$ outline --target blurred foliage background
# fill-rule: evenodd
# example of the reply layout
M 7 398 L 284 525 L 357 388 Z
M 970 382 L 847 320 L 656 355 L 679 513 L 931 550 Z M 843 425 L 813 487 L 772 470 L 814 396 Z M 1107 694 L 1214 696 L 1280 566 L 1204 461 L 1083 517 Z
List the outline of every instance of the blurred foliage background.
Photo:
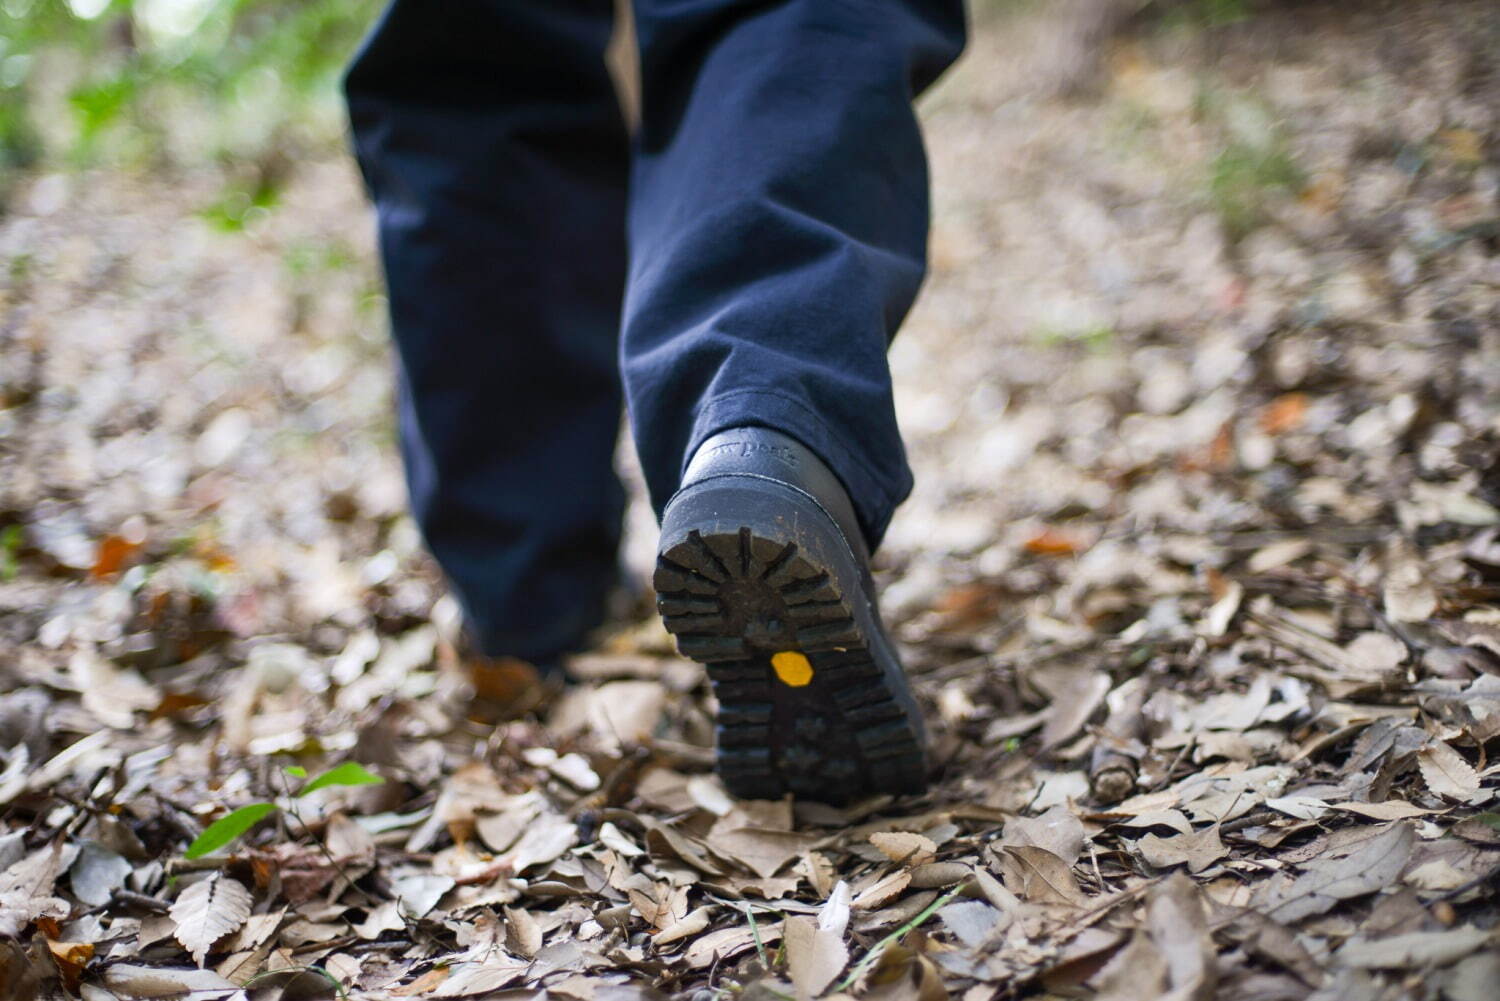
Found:
M 274 207 L 292 162 L 335 152 L 343 141 L 344 113 L 338 90 L 340 74 L 386 0 L 0 0 L 0 212 L 10 190 L 26 171 L 107 168 L 144 172 L 218 166 L 226 176 L 223 195 L 201 212 L 226 231 L 243 229 L 247 216 Z M 1099 39 L 1144 11 L 1168 30 L 1194 31 L 1232 24 L 1250 16 L 1256 0 L 1072 0 L 1064 19 L 1092 53 Z M 1274 142 L 1232 145 L 1213 167 L 1207 190 L 1233 231 L 1244 232 L 1258 219 L 1261 190 L 1296 186 L 1297 173 Z M 1048 2 L 1044 0 L 971 0 L 975 21 Z
M 322 150 L 341 140 L 343 116 L 337 92 L 340 72 L 381 6 L 381 0 L 0 0 L 0 176 L 10 178 L 27 167 L 120 167 L 146 169 L 246 161 L 260 164 L 260 182 L 240 194 L 251 203 L 275 198 L 275 160 Z M 233 205 L 225 205 L 226 222 L 233 223 Z
M 385 0 L 0 0 L 0 171 L 35 166 L 196 166 L 207 160 L 264 155 L 273 149 L 293 153 L 339 141 L 343 121 L 337 93 L 338 76 Z M 1099 17 L 1118 18 L 1143 8 L 1158 9 L 1169 24 L 1222 25 L 1248 17 L 1250 0 L 1098 0 L 1073 6 L 1096 9 Z M 1037 0 L 973 0 L 976 18 Z

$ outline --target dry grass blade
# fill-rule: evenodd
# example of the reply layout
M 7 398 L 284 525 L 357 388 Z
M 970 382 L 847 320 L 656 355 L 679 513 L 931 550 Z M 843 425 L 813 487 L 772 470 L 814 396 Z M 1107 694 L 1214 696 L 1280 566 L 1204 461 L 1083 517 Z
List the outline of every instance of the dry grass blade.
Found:
M 843 978 L 833 988 L 835 993 L 843 992 L 858 982 L 864 974 L 879 958 L 888 947 L 898 942 L 909 932 L 920 927 L 943 907 L 958 897 L 967 888 L 965 883 L 947 891 L 909 920 L 874 944 Z

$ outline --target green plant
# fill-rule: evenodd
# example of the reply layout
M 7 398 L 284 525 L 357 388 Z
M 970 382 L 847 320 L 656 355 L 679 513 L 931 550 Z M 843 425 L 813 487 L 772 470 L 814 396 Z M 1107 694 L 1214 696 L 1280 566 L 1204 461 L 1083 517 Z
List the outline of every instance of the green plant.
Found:
M 1219 136 L 1218 152 L 1203 166 L 1206 199 L 1221 219 L 1230 238 L 1238 240 L 1264 221 L 1270 202 L 1275 195 L 1300 192 L 1306 185 L 1306 176 L 1292 154 L 1289 136 L 1276 108 L 1251 90 L 1235 89 L 1204 80 L 1195 96 L 1195 113 L 1209 134 Z
M 1229 25 L 1247 20 L 1251 15 L 1251 0 L 1179 0 L 1175 3 L 1158 3 L 1154 6 L 1161 11 L 1161 24 L 1169 30 L 1178 31 L 1192 31 Z
M 12 524 L 0 530 L 0 582 L 7 582 L 15 578 L 19 570 L 18 554 L 21 544 L 23 531 L 21 526 Z
M 222 232 L 238 232 L 243 230 L 247 224 L 256 214 L 268 212 L 278 203 L 280 192 L 274 181 L 269 179 L 261 179 L 253 186 L 237 186 L 227 189 L 219 199 L 200 211 L 200 216 Z
M 1202 22 L 1210 26 L 1220 26 L 1239 22 L 1247 19 L 1250 15 L 1248 0 L 1196 0 L 1197 15 Z
M 1232 140 L 1210 163 L 1208 187 L 1211 200 L 1232 236 L 1242 236 L 1257 225 L 1263 217 L 1267 198 L 1273 192 L 1301 190 L 1305 181 L 1302 171 L 1279 142 L 1260 147 Z
M 254 156 L 270 148 L 339 140 L 343 119 L 336 99 L 339 74 L 383 0 L 192 0 L 171 4 L 138 0 L 0 0 L 0 168 L 66 162 L 85 166 L 100 162 L 151 165 Z
M 348 989 L 324 967 L 305 965 L 292 965 L 273 970 L 268 970 L 254 975 L 244 982 L 243 987 L 247 989 L 257 987 L 273 979 L 284 978 L 289 974 L 309 973 L 325 981 L 341 1001 L 346 1001 L 349 997 Z
M 196 859 L 223 848 L 245 834 L 257 823 L 281 809 L 276 803 L 261 801 L 248 804 L 233 811 L 209 825 L 188 847 L 184 854 L 187 859 Z M 338 786 L 356 786 L 383 783 L 383 779 L 372 773 L 356 762 L 345 762 L 304 783 L 293 798 L 300 799 L 320 789 Z M 306 779 L 308 773 L 298 765 L 285 768 L 286 773 L 297 780 Z
M 841 993 L 853 987 L 868 969 L 874 965 L 885 950 L 899 941 L 908 933 L 923 924 L 941 909 L 967 890 L 969 880 L 965 880 L 936 899 L 916 915 L 870 947 L 865 954 L 831 990 L 835 993 Z
M 1033 332 L 1033 337 L 1039 344 L 1049 347 L 1055 347 L 1072 344 L 1082 345 L 1092 353 L 1102 353 L 1110 348 L 1115 338 L 1115 330 L 1104 323 L 1077 328 L 1044 327 Z

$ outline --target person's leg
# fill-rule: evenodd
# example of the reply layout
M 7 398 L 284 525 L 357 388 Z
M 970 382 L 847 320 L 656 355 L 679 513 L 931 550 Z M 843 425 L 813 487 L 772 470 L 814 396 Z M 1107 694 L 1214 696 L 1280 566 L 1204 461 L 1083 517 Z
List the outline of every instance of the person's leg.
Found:
M 622 366 L 638 450 L 663 524 L 655 581 L 659 609 L 682 654 L 706 663 L 718 703 L 717 770 L 732 794 L 758 799 L 795 795 L 836 802 L 870 794 L 917 792 L 926 782 L 922 716 L 876 608 L 867 557 L 911 483 L 895 419 L 885 349 L 916 294 L 924 269 L 928 216 L 926 165 L 911 99 L 957 56 L 965 23 L 959 0 L 636 0 L 643 78 L 642 125 L 634 163 L 630 213 L 631 265 L 625 312 Z
M 718 430 L 753 425 L 775 428 L 798 439 L 825 460 L 847 488 L 872 547 L 912 484 L 894 414 L 885 350 L 918 290 L 924 270 L 928 220 L 927 169 L 912 99 L 959 54 L 965 33 L 962 0 L 635 0 L 643 86 L 642 123 L 633 167 L 630 215 L 630 272 L 625 312 L 622 368 L 638 450 L 658 512 L 672 493 L 697 446 Z
M 414 514 L 462 603 L 482 652 L 545 661 L 574 646 L 600 619 L 605 594 L 614 583 L 624 495 L 611 465 L 621 406 L 616 348 L 625 266 L 626 132 L 603 57 L 613 14 L 609 0 L 395 0 L 356 59 L 345 80 L 357 153 L 375 202 L 400 366 L 400 430 Z

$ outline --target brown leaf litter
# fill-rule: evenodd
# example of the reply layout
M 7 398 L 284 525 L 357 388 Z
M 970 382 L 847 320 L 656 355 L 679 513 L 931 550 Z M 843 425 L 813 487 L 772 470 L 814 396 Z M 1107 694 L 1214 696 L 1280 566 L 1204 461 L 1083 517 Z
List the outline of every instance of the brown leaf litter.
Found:
M 1191 4 L 1088 22 L 1099 68 L 1061 96 L 1044 82 L 1058 47 L 1080 54 L 1066 19 L 1104 1 L 978 13 L 968 61 L 923 105 L 936 176 L 931 280 L 892 357 L 919 487 L 892 527 L 878 569 L 883 597 L 933 728 L 934 787 L 925 797 L 853 805 L 732 801 L 712 776 L 713 705 L 700 667 L 680 660 L 645 609 L 625 613 L 574 668 L 579 685 L 519 720 L 492 722 L 525 673 L 464 659 L 454 605 L 421 552 L 386 435 L 389 379 L 364 208 L 346 160 L 310 160 L 297 170 L 280 208 L 239 236 L 211 232 L 186 207 L 216 195 L 213 175 L 150 184 L 106 173 L 22 180 L 0 232 L 0 869 L 0 997 L 112 999 L 545 998 L 579 1001 L 859 998 L 984 1001 L 1015 997 L 1492 1001 L 1500 970 L 1500 266 L 1500 117 L 1493 3 L 1255 5 L 1248 20 L 1208 25 Z M 214 855 L 187 861 L 184 848 L 211 823 L 254 801 L 281 808 Z M 297 775 L 352 759 L 386 781 L 299 796 Z M 284 262 L 309 246 L 354 263 L 307 272 Z M 650 550 L 650 515 L 636 491 L 630 558 Z M 70 198 L 29 199 L 43 180 Z

